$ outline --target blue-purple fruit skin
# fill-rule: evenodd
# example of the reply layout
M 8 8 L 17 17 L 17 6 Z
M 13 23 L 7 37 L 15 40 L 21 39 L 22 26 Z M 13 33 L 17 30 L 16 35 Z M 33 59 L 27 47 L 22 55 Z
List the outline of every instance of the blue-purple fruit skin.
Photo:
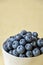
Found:
M 38 38 L 32 35 L 32 41 L 37 41 Z
M 15 39 L 19 41 L 22 37 L 20 34 L 17 34 L 15 37 Z
M 14 41 L 14 37 L 11 37 L 6 40 L 12 42 Z
M 10 51 L 12 48 L 12 43 L 11 42 L 7 42 L 7 47 Z
M 31 42 L 32 41 L 32 37 L 26 36 L 25 35 L 25 39 L 27 42 Z
M 13 55 L 13 50 L 11 50 L 10 49 L 9 54 Z
M 13 55 L 16 56 L 18 56 L 18 53 L 16 49 L 13 50 Z
M 17 48 L 17 52 L 20 54 L 24 53 L 25 51 L 25 47 L 21 45 L 20 44 Z
M 14 41 L 12 44 L 12 47 L 15 49 L 18 47 L 19 43 L 18 41 Z
M 28 32 L 26 30 L 22 30 L 20 33 L 22 35 L 24 35 Z
M 28 50 L 32 50 L 32 45 L 28 43 L 25 45 L 25 49 Z
M 21 39 L 19 42 L 21 45 L 25 45 L 26 43 L 25 39 Z
M 30 44 L 34 47 L 38 46 L 37 45 L 36 41 L 34 41 Z
M 32 33 L 31 32 L 27 32 L 26 35 L 27 36 L 31 37 L 32 35 Z
M 42 49 L 40 49 L 42 54 L 43 54 L 43 47 L 40 48 Z
M 27 55 L 23 54 L 20 54 L 19 57 L 25 57 Z
M 32 51 L 27 51 L 26 54 L 27 57 L 32 57 Z
M 37 32 L 33 32 L 32 34 L 35 38 L 36 36 L 37 38 L 38 34 Z
M 38 48 L 34 48 L 36 49 L 33 49 L 33 55 L 36 56 L 40 55 L 40 50 Z
M 41 47 L 43 46 L 43 39 L 39 39 L 37 42 L 37 44 L 40 48 Z
M 7 44 L 5 43 L 3 46 L 4 50 L 8 52 Z

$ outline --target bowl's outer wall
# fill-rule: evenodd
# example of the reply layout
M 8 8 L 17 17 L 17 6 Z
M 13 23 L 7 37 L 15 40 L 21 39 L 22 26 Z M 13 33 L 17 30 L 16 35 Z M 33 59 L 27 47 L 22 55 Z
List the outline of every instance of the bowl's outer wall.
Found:
M 28 58 L 19 58 L 11 55 L 7 53 L 2 49 L 4 59 L 5 65 L 43 65 L 43 60 L 40 58 L 43 58 L 43 55 L 37 56 L 38 57 Z

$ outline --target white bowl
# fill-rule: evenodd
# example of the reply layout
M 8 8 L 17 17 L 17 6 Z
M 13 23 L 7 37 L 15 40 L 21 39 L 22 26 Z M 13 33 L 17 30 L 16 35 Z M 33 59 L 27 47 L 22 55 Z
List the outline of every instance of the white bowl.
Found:
M 26 58 L 16 57 L 12 55 L 11 55 L 8 53 L 2 48 L 3 55 L 4 59 L 5 65 L 43 65 L 43 54 L 36 57 Z

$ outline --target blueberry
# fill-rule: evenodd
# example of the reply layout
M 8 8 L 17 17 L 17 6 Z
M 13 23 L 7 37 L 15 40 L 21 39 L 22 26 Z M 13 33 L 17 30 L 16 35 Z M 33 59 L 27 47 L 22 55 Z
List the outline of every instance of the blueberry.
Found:
M 10 51 L 12 48 L 12 43 L 10 42 L 5 43 L 7 44 L 7 47 Z
M 3 45 L 4 50 L 8 52 L 9 51 L 7 47 L 7 44 L 5 42 Z
M 19 57 L 25 57 L 25 54 L 20 54 Z
M 6 40 L 9 42 L 9 41 L 12 42 L 14 41 L 14 37 L 12 36 Z
M 26 36 L 25 35 L 25 39 L 27 42 L 31 42 L 32 41 L 32 37 Z
M 41 38 L 40 42 L 43 47 L 43 38 Z
M 19 44 L 19 42 L 18 41 L 14 41 L 12 44 L 12 46 L 15 50 Z
M 15 39 L 19 41 L 22 37 L 20 34 L 17 34 L 15 38 L 17 38 Z
M 26 43 L 25 39 L 20 39 L 19 43 L 22 45 L 25 45 Z
M 32 34 L 35 38 L 36 36 L 37 38 L 38 34 L 37 32 L 33 32 Z
M 28 32 L 26 30 L 22 30 L 20 34 L 23 35 L 24 35 Z
M 27 32 L 26 35 L 30 37 L 32 36 L 32 33 L 31 32 Z
M 36 41 L 32 41 L 31 45 L 34 47 L 38 46 L 37 45 Z
M 42 46 L 40 42 L 40 38 L 37 42 L 37 44 L 40 48 Z
M 33 40 L 37 41 L 37 37 L 33 36 L 32 37 L 32 41 L 35 41 Z
M 16 49 L 13 50 L 13 55 L 16 56 L 18 56 L 18 53 Z
M 25 49 L 28 50 L 32 50 L 32 45 L 28 43 L 28 44 L 25 45 Z
M 13 50 L 10 50 L 9 53 L 10 54 L 12 55 L 13 54 Z
M 42 54 L 43 54 L 43 47 L 40 48 L 42 49 L 40 49 Z
M 27 51 L 26 54 L 27 57 L 32 57 L 32 51 Z
M 43 46 L 43 39 L 39 39 L 37 42 L 37 44 L 39 47 Z
M 34 48 L 36 49 L 33 49 L 33 55 L 36 56 L 40 55 L 40 50 L 38 48 Z
M 20 45 L 17 47 L 17 52 L 20 54 L 25 52 L 25 50 L 24 46 Z
M 10 36 L 10 38 L 14 38 L 16 36 Z

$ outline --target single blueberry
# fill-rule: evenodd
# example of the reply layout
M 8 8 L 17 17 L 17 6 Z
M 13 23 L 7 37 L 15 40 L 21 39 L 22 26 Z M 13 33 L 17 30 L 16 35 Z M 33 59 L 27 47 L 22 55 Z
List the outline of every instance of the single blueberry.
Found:
M 19 41 L 22 37 L 20 34 L 17 34 L 15 38 L 17 38 L 15 39 Z
M 11 37 L 7 39 L 8 43 L 9 41 L 12 42 L 14 41 L 14 37 L 13 36 L 9 36 Z
M 19 57 L 25 57 L 25 54 L 20 54 Z
M 12 44 L 12 48 L 16 49 L 19 44 L 19 42 L 18 41 L 14 41 Z
M 39 39 L 37 42 L 37 44 L 40 48 L 41 47 L 43 46 L 43 39 Z
M 32 57 L 32 51 L 27 51 L 26 54 L 27 57 Z
M 20 39 L 19 43 L 22 45 L 25 45 L 26 43 L 25 39 Z
M 8 52 L 9 51 L 7 47 L 7 44 L 5 42 L 3 45 L 4 50 Z
M 42 49 L 40 49 L 42 54 L 43 54 L 43 47 L 40 48 Z
M 43 46 L 43 39 L 42 37 L 40 41 L 42 46 Z
M 40 50 L 38 48 L 34 48 L 36 49 L 33 49 L 33 55 L 36 56 L 40 55 Z
M 16 49 L 13 50 L 13 55 L 16 56 L 18 56 L 18 53 Z
M 26 30 L 22 30 L 20 33 L 22 35 L 24 35 L 28 32 Z
M 7 47 L 10 51 L 12 48 L 12 43 L 10 41 L 6 43 L 7 45 Z
M 26 36 L 25 35 L 25 39 L 27 42 L 31 42 L 32 41 L 32 37 Z
M 25 49 L 28 50 L 32 50 L 32 45 L 29 43 L 28 42 L 25 46 Z
M 36 36 L 37 38 L 38 34 L 37 32 L 33 32 L 32 34 L 35 38 Z
M 20 54 L 25 52 L 25 50 L 24 46 L 20 45 L 17 47 L 17 52 Z

